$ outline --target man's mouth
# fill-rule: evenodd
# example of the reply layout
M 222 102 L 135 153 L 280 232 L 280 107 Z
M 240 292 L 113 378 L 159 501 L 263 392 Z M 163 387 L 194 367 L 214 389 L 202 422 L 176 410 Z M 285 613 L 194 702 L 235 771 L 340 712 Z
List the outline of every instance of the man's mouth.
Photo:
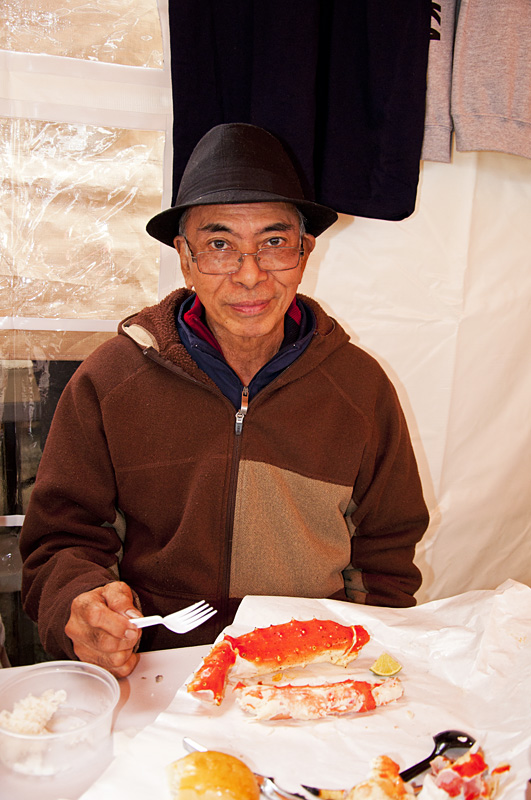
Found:
M 243 315 L 252 316 L 263 312 L 269 304 L 270 300 L 256 300 L 250 301 L 248 300 L 244 302 L 240 302 L 230 303 L 230 307 L 236 312 Z

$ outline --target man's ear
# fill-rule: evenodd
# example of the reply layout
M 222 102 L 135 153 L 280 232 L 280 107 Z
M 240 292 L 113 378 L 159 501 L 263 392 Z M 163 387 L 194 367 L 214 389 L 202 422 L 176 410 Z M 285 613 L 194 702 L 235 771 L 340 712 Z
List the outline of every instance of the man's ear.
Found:
M 193 281 L 191 271 L 191 261 L 189 257 L 188 250 L 183 235 L 179 235 L 174 238 L 173 243 L 175 248 L 179 254 L 181 270 L 184 278 L 186 287 L 189 289 L 193 289 Z
M 301 263 L 302 271 L 303 273 L 308 259 L 315 246 L 316 242 L 315 238 L 312 234 L 304 233 L 302 239 L 302 246 L 305 254 L 301 258 Z

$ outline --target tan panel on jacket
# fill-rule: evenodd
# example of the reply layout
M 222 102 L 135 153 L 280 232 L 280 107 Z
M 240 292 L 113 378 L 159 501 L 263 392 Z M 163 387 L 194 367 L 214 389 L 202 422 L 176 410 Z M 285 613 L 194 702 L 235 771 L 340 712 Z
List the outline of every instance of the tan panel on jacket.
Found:
M 344 584 L 341 572 L 350 562 L 350 534 L 344 516 L 350 500 L 351 488 L 315 480 L 262 462 L 242 461 L 240 465 L 234 524 L 231 570 L 230 596 L 242 597 L 248 594 L 326 597 L 343 588 Z

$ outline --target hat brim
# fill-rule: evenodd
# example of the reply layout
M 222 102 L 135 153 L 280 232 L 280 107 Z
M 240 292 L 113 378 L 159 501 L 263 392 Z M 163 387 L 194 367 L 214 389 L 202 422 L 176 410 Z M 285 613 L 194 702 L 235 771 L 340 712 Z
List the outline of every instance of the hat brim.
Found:
M 286 197 L 263 191 L 252 191 L 239 189 L 229 190 L 212 192 L 195 198 L 192 202 L 172 207 L 154 216 L 147 224 L 146 229 L 149 235 L 168 246 L 173 247 L 175 238 L 178 234 L 180 218 L 186 209 L 195 206 L 225 204 L 233 204 L 267 202 L 280 202 L 291 203 L 301 211 L 306 221 L 306 231 L 317 237 L 333 224 L 338 218 L 337 212 L 330 208 L 312 201 Z

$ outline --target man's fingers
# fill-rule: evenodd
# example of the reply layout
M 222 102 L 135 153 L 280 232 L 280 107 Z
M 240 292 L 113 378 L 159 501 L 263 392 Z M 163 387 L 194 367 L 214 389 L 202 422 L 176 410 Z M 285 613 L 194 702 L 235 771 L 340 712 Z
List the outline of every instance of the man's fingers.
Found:
M 120 649 L 127 649 L 138 642 L 140 634 L 138 630 L 125 614 L 126 610 L 134 609 L 131 592 L 125 584 L 120 584 L 117 588 L 113 583 L 82 594 L 75 598 L 72 604 L 70 621 L 75 626 L 73 631 L 74 635 L 83 635 L 80 630 L 85 627 L 85 635 L 93 645 L 97 643 L 106 650 L 111 650 L 116 646 Z M 71 634 L 67 629 L 67 634 L 72 638 Z M 112 639 L 119 640 L 113 644 Z
M 113 649 L 116 645 L 121 649 L 131 646 L 131 642 L 136 643 L 138 636 L 138 631 L 126 617 L 112 610 L 103 602 L 89 601 L 81 606 L 79 615 L 80 623 L 86 627 L 86 635 L 92 644 L 99 643 L 105 649 Z M 72 603 L 73 612 L 77 610 Z
M 137 664 L 138 657 L 133 651 L 141 635 L 141 631 L 132 624 L 126 613 L 136 612 L 131 591 L 127 585 L 119 581 L 81 594 L 72 601 L 71 612 L 65 631 L 71 640 L 76 656 L 82 660 L 100 665 L 118 677 L 123 677 L 129 674 Z
M 141 613 L 137 610 L 135 606 L 132 592 L 129 586 L 123 582 L 119 581 L 115 581 L 102 587 L 102 595 L 108 607 L 117 613 L 127 615 L 129 611 L 134 615 L 141 616 Z
M 118 678 L 126 677 L 133 671 L 137 664 L 139 659 L 139 654 L 132 652 L 127 661 L 119 667 L 114 667 L 112 666 L 106 668 Z
M 99 665 L 110 672 L 118 678 L 126 677 L 133 671 L 137 664 L 139 657 L 136 653 L 129 651 L 122 651 L 118 653 L 113 653 L 105 654 L 98 650 L 82 645 L 74 645 L 74 651 L 80 660 Z

